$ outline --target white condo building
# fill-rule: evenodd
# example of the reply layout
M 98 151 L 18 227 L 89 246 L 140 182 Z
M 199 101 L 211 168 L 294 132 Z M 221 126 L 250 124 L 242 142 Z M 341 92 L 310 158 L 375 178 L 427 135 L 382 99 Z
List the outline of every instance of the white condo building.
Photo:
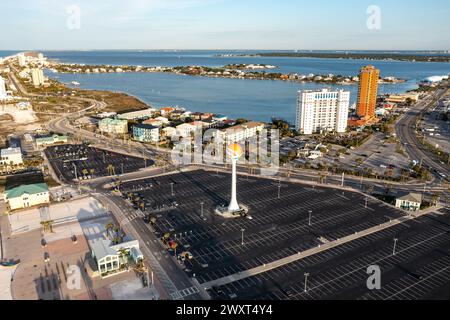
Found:
M 341 90 L 337 91 L 331 91 L 327 89 L 315 91 L 299 91 L 296 118 L 296 130 L 303 134 L 308 134 L 319 133 L 325 131 L 336 131 L 337 133 L 341 133 L 345 132 L 347 125 L 349 108 L 350 92 Z
M 31 70 L 32 84 L 36 87 L 40 86 L 44 84 L 44 74 L 42 69 L 41 69 L 36 68 Z
M 6 99 L 7 95 L 6 91 L 6 87 L 4 79 L 0 76 L 0 100 Z

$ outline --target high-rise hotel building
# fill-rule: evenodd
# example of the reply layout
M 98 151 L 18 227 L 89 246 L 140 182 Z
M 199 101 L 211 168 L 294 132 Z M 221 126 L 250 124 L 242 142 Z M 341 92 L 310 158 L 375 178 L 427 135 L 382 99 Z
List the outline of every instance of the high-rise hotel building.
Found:
M 296 123 L 296 130 L 303 134 L 307 134 L 320 133 L 326 131 L 334 131 L 338 133 L 342 133 L 346 131 L 348 118 L 350 96 L 350 92 L 341 90 L 337 91 L 331 91 L 327 89 L 316 91 L 299 91 L 298 97 Z
M 357 105 L 357 115 L 368 120 L 375 117 L 375 111 L 377 99 L 378 85 L 380 71 L 373 66 L 369 65 L 361 69 L 359 77 L 359 85 Z
M 35 87 L 39 87 L 39 86 L 43 85 L 45 80 L 43 70 L 38 68 L 35 68 L 31 70 L 31 74 L 32 82 Z

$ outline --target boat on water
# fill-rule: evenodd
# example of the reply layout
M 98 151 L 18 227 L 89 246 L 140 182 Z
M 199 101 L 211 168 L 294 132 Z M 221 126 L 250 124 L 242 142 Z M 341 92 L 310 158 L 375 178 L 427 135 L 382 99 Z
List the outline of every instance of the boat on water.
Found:
M 76 86 L 79 86 L 80 84 L 80 83 L 76 81 L 73 81 L 70 83 Z

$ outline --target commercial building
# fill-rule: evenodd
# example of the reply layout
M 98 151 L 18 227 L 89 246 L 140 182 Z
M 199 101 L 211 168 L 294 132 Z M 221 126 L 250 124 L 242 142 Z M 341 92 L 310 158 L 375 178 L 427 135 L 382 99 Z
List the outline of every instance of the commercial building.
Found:
M 102 133 L 117 134 L 124 134 L 128 133 L 128 121 L 126 120 L 118 119 L 106 118 L 99 121 L 99 129 Z
M 1 152 L 0 164 L 5 165 L 19 165 L 23 163 L 22 153 L 20 148 L 16 147 L 18 148 L 12 148 L 2 149 Z
M 227 116 L 226 116 L 222 114 L 215 114 L 212 116 L 212 120 L 218 122 L 223 122 L 227 120 L 228 119 Z
M 166 107 L 161 109 L 160 108 L 160 112 L 162 116 L 169 116 L 174 110 L 175 112 L 175 108 L 171 107 Z
M 360 70 L 359 81 L 358 95 L 357 104 L 357 115 L 368 120 L 375 117 L 375 111 L 377 99 L 378 89 L 378 83 L 380 75 L 380 71 L 373 66 L 369 65 L 364 67 Z
M 145 124 L 136 124 L 132 126 L 133 138 L 138 141 L 145 142 L 152 142 L 156 143 L 159 142 L 159 128 L 151 125 Z
M 346 131 L 348 117 L 350 96 L 350 92 L 341 90 L 339 91 L 331 91 L 327 89 L 315 91 L 299 91 L 297 109 L 296 126 L 296 130 L 303 134 L 308 134 L 319 133 L 323 131 L 334 131 L 338 133 L 342 133 Z
M 68 137 L 65 135 L 59 135 L 55 134 L 50 136 L 38 137 L 35 139 L 36 145 L 37 148 L 41 148 L 52 145 L 57 144 L 63 144 L 68 142 Z
M 5 190 L 4 196 L 4 200 L 11 210 L 21 209 L 43 204 L 47 204 L 50 202 L 49 191 L 48 186 L 44 183 L 21 185 L 17 187 L 11 189 Z
M 385 99 L 386 102 L 391 103 L 405 103 L 409 100 L 416 102 L 419 100 L 419 94 L 417 93 L 407 93 L 403 94 L 389 95 L 389 97 Z
M 259 122 L 248 122 L 239 125 L 235 125 L 235 126 L 217 131 L 215 137 L 220 136 L 220 138 L 228 143 L 234 142 L 238 142 L 246 140 L 257 136 L 264 128 L 264 124 Z
M 26 65 L 26 58 L 24 54 L 22 53 L 23 54 L 19 54 L 17 58 L 18 58 L 18 63 L 20 67 L 25 67 Z
M 167 137 L 171 138 L 172 136 L 176 136 L 177 130 L 176 128 L 172 127 L 167 127 L 161 130 L 162 135 L 161 133 L 162 138 L 163 137 Z
M 156 111 L 155 109 L 149 108 L 148 109 L 135 111 L 121 114 L 120 113 L 117 117 L 118 119 L 127 120 L 143 120 L 148 119 L 152 117 Z
M 395 206 L 404 210 L 411 211 L 419 211 L 421 206 L 422 200 L 422 195 L 417 193 L 404 193 L 397 197 L 396 200 Z
M 3 100 L 7 98 L 6 85 L 4 80 L 0 75 L 0 100 Z
M 119 271 L 122 265 L 128 263 L 128 256 L 136 263 L 137 263 L 144 258 L 139 246 L 139 242 L 136 240 L 132 240 L 114 245 L 110 240 L 102 238 L 95 238 L 88 241 L 92 257 L 96 260 L 98 273 L 102 276 Z
M 39 86 L 43 85 L 45 80 L 43 70 L 41 69 L 35 68 L 31 70 L 31 76 L 32 82 L 35 87 L 39 87 Z
M 190 136 L 197 128 L 196 126 L 190 123 L 184 123 L 177 126 L 176 127 L 176 136 L 183 137 L 185 138 Z

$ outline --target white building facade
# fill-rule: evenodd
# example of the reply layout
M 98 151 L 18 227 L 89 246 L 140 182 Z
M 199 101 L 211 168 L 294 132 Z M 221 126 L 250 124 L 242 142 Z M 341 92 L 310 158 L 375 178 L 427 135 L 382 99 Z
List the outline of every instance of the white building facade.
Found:
M 42 69 L 41 69 L 36 68 L 31 70 L 31 76 L 33 85 L 36 87 L 40 86 L 44 84 L 44 74 Z
M 2 149 L 1 152 L 0 164 L 5 165 L 19 165 L 23 163 L 22 153 L 20 148 L 9 148 L 7 149 Z
M 298 98 L 296 120 L 296 130 L 303 134 L 307 134 L 320 133 L 324 131 L 334 131 L 338 133 L 345 133 L 347 126 L 350 97 L 350 92 L 341 90 L 337 91 L 331 91 L 327 89 L 324 89 L 319 91 L 299 91 Z
M 31 207 L 43 204 L 47 204 L 50 203 L 50 198 L 48 186 L 44 183 L 40 183 L 38 184 L 22 185 L 12 189 L 5 191 L 4 196 L 4 200 L 10 209 L 10 210 L 14 210 Z

